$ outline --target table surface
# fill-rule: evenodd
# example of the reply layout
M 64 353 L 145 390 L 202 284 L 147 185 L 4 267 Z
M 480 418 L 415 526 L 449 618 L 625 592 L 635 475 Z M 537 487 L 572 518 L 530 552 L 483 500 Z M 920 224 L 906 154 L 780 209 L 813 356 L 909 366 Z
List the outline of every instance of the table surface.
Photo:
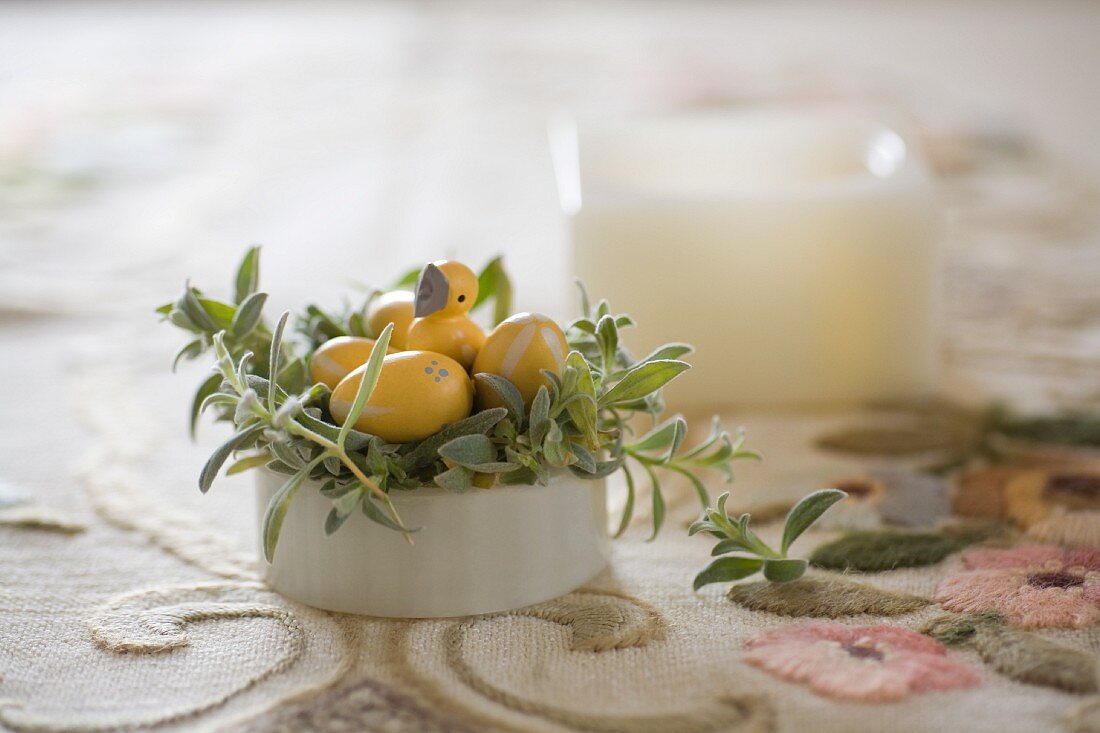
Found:
M 252 496 L 248 477 L 229 477 L 200 497 L 193 477 L 222 432 L 205 424 L 194 444 L 184 434 L 189 394 L 206 367 L 167 368 L 178 336 L 157 323 L 151 308 L 175 296 L 185 277 L 216 292 L 248 243 L 264 243 L 263 281 L 277 309 L 315 298 L 335 304 L 359 282 L 385 282 L 412 263 L 449 255 L 479 263 L 503 251 L 523 308 L 570 315 L 569 258 L 545 144 L 545 120 L 561 110 L 593 115 L 753 104 L 859 103 L 901 117 L 920 135 L 940 176 L 947 224 L 945 361 L 950 395 L 973 402 L 1002 397 L 1024 408 L 1091 407 L 1100 404 L 1100 225 L 1098 218 L 1100 5 L 1085 2 L 773 3 L 492 3 L 124 4 L 23 2 L 0 4 L 0 374 L 8 387 L 0 430 L 0 495 L 27 494 L 42 515 L 39 529 L 0 524 L 0 729 L 92 731 L 114 726 L 253 729 L 504 730 L 844 730 L 867 721 L 896 731 L 1053 729 L 1081 697 L 1013 683 L 985 669 L 982 690 L 943 692 L 873 708 L 836 703 L 739 663 L 745 638 L 781 620 L 735 607 L 716 590 L 692 594 L 689 579 L 706 561 L 706 545 L 677 531 L 697 510 L 682 486 L 667 531 L 652 544 L 638 525 L 616 544 L 611 571 L 539 618 L 521 614 L 463 622 L 396 622 L 333 616 L 288 603 L 256 584 Z M 746 509 L 787 500 L 808 488 L 782 477 L 832 477 L 864 466 L 810 449 L 814 435 L 851 415 L 730 415 L 773 460 L 740 470 L 733 500 Z M 575 607 L 617 620 L 622 648 L 599 653 L 576 648 Z M 940 568 L 886 572 L 875 583 L 926 595 L 958 559 Z M 112 639 L 140 647 L 155 626 L 172 649 L 121 654 Z M 1100 636 L 1053 634 L 1100 653 Z M 900 621 L 912 629 L 931 612 L 922 610 Z

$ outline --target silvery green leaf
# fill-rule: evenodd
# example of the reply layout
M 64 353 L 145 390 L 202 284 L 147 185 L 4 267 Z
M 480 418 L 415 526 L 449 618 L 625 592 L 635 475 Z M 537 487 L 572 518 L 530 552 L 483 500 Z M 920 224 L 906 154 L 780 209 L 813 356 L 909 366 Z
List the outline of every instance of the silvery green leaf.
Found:
M 660 389 L 677 376 L 691 367 L 685 362 L 673 360 L 657 360 L 639 364 L 632 368 L 609 390 L 599 399 L 600 407 L 611 406 L 643 398 Z
M 455 438 L 465 435 L 479 434 L 483 435 L 489 431 L 508 414 L 508 409 L 501 407 L 480 412 L 453 424 L 421 442 L 400 459 L 402 467 L 410 473 L 425 467 L 437 459 L 439 447 Z
M 268 562 L 272 562 L 282 525 L 291 502 L 302 484 L 308 475 L 308 470 L 304 469 L 289 479 L 275 494 L 269 502 L 263 521 L 262 528 L 263 547 L 265 558 Z
M 785 555 L 791 544 L 823 514 L 831 506 L 847 496 L 845 492 L 834 489 L 822 489 L 806 496 L 796 504 L 787 515 L 781 545 L 781 553 Z
M 666 464 L 667 468 L 679 474 L 688 480 L 696 492 L 702 506 L 707 507 L 710 501 L 709 493 L 703 483 L 696 475 L 680 466 L 673 464 Z
M 603 368 L 605 373 L 611 373 L 615 368 L 615 359 L 618 352 L 619 339 L 615 318 L 610 315 L 604 315 L 598 320 L 596 328 L 596 336 L 600 345 Z
M 237 309 L 232 305 L 221 301 L 205 297 L 198 297 L 198 301 L 202 308 L 214 322 L 217 330 L 228 330 L 231 325 Z
M 269 368 L 268 373 L 272 382 L 277 386 L 275 379 L 278 371 L 283 335 L 287 321 L 290 315 L 289 311 L 284 311 L 276 325 L 269 348 Z M 269 389 L 267 395 L 268 412 L 274 413 L 276 409 L 276 401 L 277 389 Z
M 440 456 L 461 466 L 471 467 L 481 464 L 494 462 L 496 455 L 496 450 L 490 438 L 482 434 L 474 434 L 456 438 L 441 446 L 438 450 Z
M 693 584 L 694 590 L 698 590 L 706 585 L 719 582 L 727 582 L 741 579 L 752 575 L 760 570 L 763 566 L 763 560 L 757 558 L 735 557 L 725 557 L 714 561 L 695 577 Z
M 359 313 L 351 313 L 348 318 L 348 327 L 349 335 L 356 337 L 368 337 L 365 322 L 363 316 Z
M 661 450 L 667 451 L 672 444 L 680 427 L 679 423 L 683 422 L 683 418 L 677 417 L 656 426 L 649 432 L 630 446 L 634 451 L 647 452 Z
M 641 359 L 638 363 L 663 360 L 678 359 L 682 356 L 692 353 L 693 349 L 691 345 L 684 343 L 670 343 L 659 347 L 649 354 Z
M 326 535 L 330 535 L 337 531 L 348 518 L 358 505 L 361 497 L 359 491 L 348 491 L 343 494 L 333 499 L 333 505 L 326 519 L 324 528 Z
M 211 486 L 214 479 L 224 463 L 234 451 L 245 446 L 249 441 L 259 435 L 262 430 L 262 426 L 253 426 L 237 433 L 216 449 L 207 461 L 200 474 L 199 481 L 199 489 L 205 494 Z
M 171 312 L 167 317 L 170 323 L 181 329 L 195 333 L 201 333 L 204 331 L 193 323 L 182 310 L 176 309 Z
M 351 431 L 366 405 L 378 381 L 393 330 L 394 324 L 390 322 L 383 330 L 376 341 L 369 358 L 363 368 L 363 374 L 355 398 L 338 436 L 337 443 L 342 448 L 345 444 L 346 436 Z
M 285 464 L 297 469 L 303 468 L 306 464 L 299 454 L 283 441 L 277 441 L 269 444 L 268 449 L 281 461 Z
M 201 412 L 205 409 L 209 400 L 215 396 L 215 392 L 219 389 L 223 380 L 221 374 L 212 374 L 200 386 L 193 399 L 190 413 L 189 430 L 192 439 L 194 439 L 196 432 L 198 417 Z M 227 394 L 225 397 L 230 400 L 235 399 Z
M 193 359 L 202 353 L 204 345 L 204 340 L 200 337 L 189 342 L 179 349 L 173 359 L 171 369 L 175 372 L 181 359 Z
M 711 555 L 716 556 L 733 552 L 753 551 L 753 548 L 739 538 L 728 538 L 720 541 L 712 548 Z M 718 527 L 709 526 L 700 528 L 710 531 Z
M 546 460 L 552 465 L 558 467 L 565 467 L 570 461 L 570 457 L 569 451 L 564 442 L 564 436 L 558 424 L 553 421 L 549 421 L 550 428 L 549 429 L 543 443 L 543 453 Z
M 574 474 L 581 478 L 588 479 L 597 479 L 604 478 L 614 473 L 623 466 L 623 461 L 621 457 L 616 459 L 595 462 L 595 470 L 591 472 L 587 472 L 576 470 L 574 465 L 570 467 Z M 574 447 L 578 444 L 573 443 Z
M 334 479 L 329 479 L 322 484 L 318 492 L 327 499 L 337 499 L 350 491 L 359 489 L 359 484 L 351 483 L 339 483 Z
M 582 315 L 587 318 L 591 315 L 591 310 L 590 301 L 585 287 L 580 280 L 576 280 L 575 283 L 578 288 Z
M 576 329 L 588 334 L 595 335 L 596 331 L 596 324 L 588 318 L 579 318 L 570 323 L 568 327 L 570 329 Z
M 294 475 L 299 470 L 276 459 L 266 464 L 265 468 L 272 471 L 288 475 Z
M 247 389 L 238 399 L 234 414 L 234 422 L 238 424 L 244 423 L 257 417 L 257 410 L 262 409 L 256 392 L 252 389 Z
M 644 464 L 643 465 L 648 474 L 651 481 L 652 489 L 651 495 L 652 501 L 652 512 L 653 532 L 647 541 L 653 541 L 657 536 L 664 521 L 666 512 L 666 506 L 661 486 L 659 480 L 651 467 Z
M 764 576 L 770 581 L 777 582 L 786 582 L 794 580 L 802 576 L 806 569 L 807 561 L 799 559 L 778 559 L 768 558 L 764 560 L 763 571 Z
M 362 501 L 360 505 L 364 514 L 371 520 L 388 528 L 405 533 L 411 533 L 419 531 L 419 528 L 407 528 L 396 522 L 381 509 L 377 504 L 378 500 L 374 498 L 373 494 L 368 491 L 364 491 Z
M 550 397 L 547 387 L 543 385 L 539 389 L 532 403 L 528 419 L 529 425 L 528 432 L 532 445 L 540 445 L 549 431 L 551 422 L 549 417 Z
M 628 527 L 633 514 L 636 490 L 633 476 L 629 469 L 624 463 L 622 467 L 624 474 L 626 485 L 627 494 L 619 526 L 614 536 L 616 538 L 620 537 Z
M 588 447 L 595 448 L 598 444 L 598 411 L 596 401 L 596 389 L 589 364 L 579 352 L 572 351 L 566 356 L 565 365 L 575 370 L 577 375 L 575 388 L 577 394 L 584 395 L 592 401 L 572 403 L 567 404 L 567 410 L 574 424 L 579 428 Z
M 498 375 L 486 373 L 479 373 L 474 375 L 477 389 L 483 389 L 488 390 L 497 395 L 508 409 L 513 419 L 518 423 L 522 420 L 524 413 L 524 401 L 518 389 L 507 379 Z
M 570 451 L 573 455 L 574 459 L 572 465 L 589 474 L 595 473 L 597 469 L 597 463 L 592 453 L 582 445 L 574 442 L 570 444 Z
M 232 464 L 226 471 L 226 475 L 235 475 L 251 469 L 257 467 L 265 465 L 271 461 L 272 457 L 270 453 L 265 451 L 260 453 L 243 457 Z
M 253 246 L 248 249 L 238 268 L 235 280 L 235 294 L 234 299 L 236 303 L 241 303 L 258 288 L 260 268 L 260 246 Z
M 189 283 L 187 283 L 183 293 L 177 303 L 177 307 L 186 317 L 188 321 L 200 330 L 213 333 L 220 330 L 215 322 L 203 307 Z
M 242 339 L 251 334 L 260 323 L 262 318 L 262 312 L 268 297 L 267 293 L 258 292 L 248 295 L 240 305 L 231 323 L 230 330 L 236 338 Z
M 533 485 L 537 480 L 535 472 L 525 467 L 522 467 L 514 471 L 501 474 L 497 477 L 501 485 Z
M 456 493 L 463 493 L 469 490 L 472 486 L 473 471 L 462 466 L 455 466 L 435 476 L 434 481 L 437 485 L 449 491 Z

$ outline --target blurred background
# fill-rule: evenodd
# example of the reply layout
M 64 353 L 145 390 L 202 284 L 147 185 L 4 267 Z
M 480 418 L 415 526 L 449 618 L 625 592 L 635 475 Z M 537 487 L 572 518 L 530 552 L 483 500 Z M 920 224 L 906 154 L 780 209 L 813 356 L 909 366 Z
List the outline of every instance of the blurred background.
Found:
M 118 435 L 168 436 L 156 454 L 181 494 L 198 499 L 189 479 L 220 432 L 206 429 L 195 448 L 183 442 L 190 393 L 206 365 L 188 365 L 173 379 L 167 368 L 180 336 L 157 323 L 151 309 L 176 296 L 186 277 L 213 294 L 227 293 L 233 268 L 247 245 L 264 244 L 263 285 L 276 309 L 357 297 L 356 283 L 385 284 L 414 264 L 447 255 L 479 266 L 501 252 L 515 283 L 516 305 L 566 319 L 575 315 L 570 228 L 560 204 L 547 137 L 547 124 L 564 113 L 583 120 L 768 108 L 789 113 L 839 105 L 892 121 L 932 171 L 944 251 L 935 286 L 943 311 L 942 337 L 935 348 L 945 390 L 977 402 L 1000 396 L 1025 406 L 1086 407 L 1100 403 L 1100 225 L 1096 177 L 1100 168 L 1100 5 L 1088 2 L 790 2 L 415 2 L 189 3 L 9 2 L 0 4 L 0 344 L 6 385 L 24 384 L 6 413 L 66 444 L 79 444 L 89 426 L 115 413 Z M 49 455 L 35 431 L 19 430 L 4 447 L 9 478 L 37 486 L 45 483 L 25 456 Z M 668 277 L 691 279 L 671 253 Z M 630 278 L 631 248 L 623 245 L 621 270 Z

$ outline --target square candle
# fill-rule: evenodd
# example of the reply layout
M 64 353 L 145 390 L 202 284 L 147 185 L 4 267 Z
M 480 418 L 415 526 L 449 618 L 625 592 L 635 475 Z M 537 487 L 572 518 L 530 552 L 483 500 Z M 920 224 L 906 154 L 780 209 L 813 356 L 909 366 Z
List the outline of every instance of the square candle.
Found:
M 898 133 L 871 117 L 851 111 L 760 111 L 752 112 L 682 114 L 586 127 L 565 119 L 551 126 L 551 145 L 562 204 L 570 223 L 575 272 L 595 298 L 608 298 L 613 311 L 630 313 L 641 327 L 623 335 L 639 356 L 666 341 L 686 341 L 696 346 L 691 376 L 669 386 L 668 401 L 675 408 L 836 406 L 874 399 L 919 396 L 935 390 L 939 363 L 937 331 L 937 212 L 928 167 Z

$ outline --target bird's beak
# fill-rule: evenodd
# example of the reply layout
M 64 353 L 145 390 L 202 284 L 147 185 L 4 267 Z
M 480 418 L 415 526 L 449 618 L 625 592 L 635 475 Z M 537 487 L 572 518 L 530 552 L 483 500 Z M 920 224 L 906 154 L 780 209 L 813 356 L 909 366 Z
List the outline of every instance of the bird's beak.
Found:
M 415 290 L 414 311 L 414 316 L 420 318 L 442 310 L 447 305 L 449 298 L 449 282 L 443 272 L 434 264 L 428 264 L 420 273 Z

